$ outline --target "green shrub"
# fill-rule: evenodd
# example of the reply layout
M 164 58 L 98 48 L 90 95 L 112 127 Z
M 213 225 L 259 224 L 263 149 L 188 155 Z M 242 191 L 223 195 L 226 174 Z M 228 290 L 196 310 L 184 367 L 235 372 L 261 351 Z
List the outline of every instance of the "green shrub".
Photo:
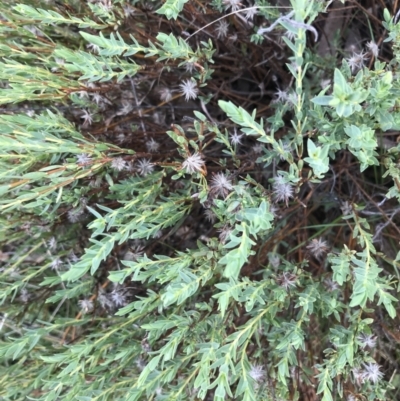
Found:
M 399 277 L 400 145 L 395 141 L 400 125 L 399 96 L 400 27 L 386 9 L 383 13 L 387 62 L 380 61 L 376 42 L 368 42 L 369 51 L 329 60 L 317 55 L 315 21 L 321 21 L 329 4 L 315 0 L 292 0 L 288 10 L 257 1 L 253 4 L 231 0 L 207 2 L 174 0 L 148 2 L 116 0 L 52 2 L 29 1 L 23 4 L 10 2 L 1 4 L 0 123 L 1 293 L 0 398 L 6 400 L 288 400 L 395 399 L 399 382 L 396 324 Z M 272 37 L 281 38 L 281 65 L 291 82 L 279 82 L 274 96 L 260 84 L 260 99 L 267 107 L 257 112 L 250 99 L 224 88 L 233 81 L 230 63 L 238 65 L 267 47 Z M 321 80 L 331 81 L 321 90 Z

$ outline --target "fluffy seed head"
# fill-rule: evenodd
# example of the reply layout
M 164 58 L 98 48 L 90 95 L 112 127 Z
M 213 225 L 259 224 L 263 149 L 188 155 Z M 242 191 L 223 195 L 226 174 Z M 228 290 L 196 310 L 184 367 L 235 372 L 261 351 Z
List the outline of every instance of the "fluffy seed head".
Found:
M 357 367 L 355 369 L 354 367 L 351 371 L 354 377 L 355 381 L 358 385 L 361 385 L 363 383 L 364 379 L 363 374 L 363 370 L 361 368 Z
M 126 300 L 125 296 L 119 291 L 117 290 L 113 290 L 110 295 L 110 297 L 113 303 L 116 307 L 122 306 L 125 304 Z
M 240 2 L 240 0 L 224 0 L 223 3 L 225 4 L 225 8 L 227 11 L 230 7 L 233 13 L 234 10 L 235 11 L 239 10 L 242 5 Z
M 144 252 L 144 247 L 141 245 L 137 245 L 133 247 L 128 251 L 126 252 L 124 256 L 124 260 L 135 261 L 137 261 L 138 258 L 143 256 Z
M 195 99 L 197 97 L 198 93 L 198 89 L 195 81 L 190 79 L 188 79 L 180 84 L 181 91 L 184 96 L 185 96 L 185 100 L 188 101 L 191 99 Z
M 277 284 L 284 288 L 287 292 L 290 288 L 291 287 L 295 287 L 296 285 L 297 276 L 295 274 L 288 272 L 283 272 L 283 273 L 279 275 L 276 279 Z
M 128 18 L 129 17 L 135 13 L 135 9 L 133 8 L 128 4 L 127 4 L 123 6 L 124 15 Z
M 357 340 L 361 343 L 361 347 L 364 348 L 368 347 L 369 348 L 374 348 L 376 344 L 377 337 L 372 335 L 372 334 L 361 333 L 361 334 L 357 336 Z
M 285 90 L 281 90 L 279 87 L 275 94 L 275 101 L 278 102 L 284 102 L 288 100 L 289 99 L 289 95 L 288 91 Z
M 375 363 L 366 363 L 368 364 L 364 364 L 364 368 L 362 372 L 363 377 L 363 381 L 368 380 L 375 384 L 379 381 L 381 380 L 384 375 L 380 370 L 381 366 Z
M 86 165 L 91 163 L 92 159 L 88 154 L 84 153 L 77 156 L 77 163 L 82 165 Z
M 52 270 L 58 270 L 58 269 L 62 264 L 62 262 L 60 258 L 56 257 L 52 262 L 50 266 Z
M 256 16 L 258 11 L 258 7 L 255 6 L 246 11 L 245 15 L 245 19 L 248 20 L 253 20 L 254 16 Z
M 93 122 L 93 114 L 86 110 L 83 110 L 83 113 L 80 118 L 84 120 L 83 126 L 86 127 L 89 125 L 91 125 Z
M 349 59 L 348 57 L 347 61 L 353 73 L 358 70 L 364 67 L 364 63 L 368 58 L 365 53 L 361 52 L 359 53 L 353 53 L 353 54 Z
M 371 41 L 367 43 L 367 47 L 368 49 L 372 54 L 375 58 L 378 57 L 379 53 L 379 49 L 378 44 L 373 41 Z
M 138 173 L 142 176 L 145 176 L 151 173 L 154 169 L 154 165 L 147 159 L 142 159 L 138 161 L 137 165 L 137 169 Z
M 204 166 L 204 162 L 201 156 L 198 152 L 197 152 L 192 155 L 191 155 L 183 162 L 182 167 L 187 170 L 186 171 L 187 173 L 192 174 L 196 172 L 200 172 L 202 171 Z
M 86 48 L 91 50 L 95 53 L 99 53 L 100 49 L 101 48 L 97 45 L 91 43 L 86 45 Z
M 280 263 L 280 258 L 278 254 L 274 253 L 270 253 L 268 257 L 269 257 L 269 262 L 273 268 L 277 269 L 279 267 Z
M 350 215 L 353 211 L 351 203 L 347 201 L 344 201 L 341 206 L 341 208 L 343 215 Z
M 94 307 L 93 304 L 93 302 L 89 299 L 83 299 L 78 301 L 78 305 L 79 305 L 83 313 L 88 313 L 92 311 Z
M 318 259 L 327 252 L 328 248 L 328 246 L 327 242 L 322 240 L 322 238 L 315 238 L 308 244 L 307 248 L 313 256 L 317 259 Z
M 152 138 L 146 142 L 146 147 L 149 152 L 157 152 L 160 146 L 160 144 Z
M 293 197 L 293 188 L 291 184 L 287 182 L 286 181 L 284 177 L 280 175 L 278 175 L 278 176 L 274 178 L 273 189 L 273 191 L 274 197 L 277 202 L 281 201 L 285 201 L 285 202 L 288 207 L 288 203 L 289 199 Z
M 210 209 L 206 209 L 208 210 L 205 210 L 204 215 L 206 220 L 213 224 L 214 223 L 216 222 L 217 218 L 217 217 L 214 212 Z
M 238 134 L 235 128 L 235 132 L 231 135 L 230 136 L 230 141 L 232 145 L 240 145 L 242 144 L 241 139 L 243 136 L 243 134 Z
M 50 249 L 55 249 L 57 246 L 57 239 L 56 241 L 55 237 L 51 237 L 49 241 L 47 242 L 49 250 Z
M 27 303 L 29 301 L 30 297 L 30 295 L 27 289 L 25 288 L 23 288 L 20 293 L 20 297 L 19 298 L 23 303 Z
M 140 358 L 136 360 L 135 363 L 138 369 L 141 371 L 145 368 L 146 364 L 144 360 L 141 358 Z
M 257 382 L 259 382 L 263 380 L 265 373 L 265 372 L 262 366 L 260 365 L 254 365 L 256 366 L 252 366 L 249 372 L 250 377 Z
M 228 32 L 229 25 L 227 21 L 224 19 L 220 21 L 219 22 L 215 30 L 217 34 L 217 38 L 220 39 L 222 39 L 226 37 Z
M 112 168 L 118 171 L 121 171 L 126 168 L 126 163 L 123 159 L 122 157 L 117 157 L 112 160 L 111 165 Z
M 219 173 L 215 174 L 211 180 L 210 184 L 210 188 L 212 192 L 222 196 L 225 198 L 233 188 L 231 181 L 222 173 L 218 172 Z
M 186 72 L 191 73 L 195 70 L 195 63 L 191 62 L 188 62 L 184 64 L 184 65 Z
M 252 150 L 255 154 L 260 154 L 262 153 L 264 148 L 265 148 L 263 144 L 261 143 L 255 143 L 257 144 L 253 145 Z
M 158 91 L 160 98 L 163 102 L 169 102 L 172 98 L 172 92 L 169 88 L 165 87 L 163 87 L 158 90 Z
M 75 223 L 80 221 L 82 218 L 83 214 L 83 210 L 79 208 L 75 209 L 72 209 L 68 211 L 67 216 L 68 214 L 68 219 L 71 223 Z

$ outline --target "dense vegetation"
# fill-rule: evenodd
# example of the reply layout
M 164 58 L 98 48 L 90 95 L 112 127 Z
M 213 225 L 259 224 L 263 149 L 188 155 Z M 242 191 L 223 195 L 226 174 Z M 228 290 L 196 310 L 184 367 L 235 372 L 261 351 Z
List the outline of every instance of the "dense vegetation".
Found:
M 397 308 L 399 284 L 400 198 L 400 30 L 398 1 L 238 0 L 64 0 L 1 1 L 0 6 L 0 244 L 0 399 L 52 401 L 221 400 L 266 401 L 291 400 L 398 400 L 400 385 L 400 316 Z

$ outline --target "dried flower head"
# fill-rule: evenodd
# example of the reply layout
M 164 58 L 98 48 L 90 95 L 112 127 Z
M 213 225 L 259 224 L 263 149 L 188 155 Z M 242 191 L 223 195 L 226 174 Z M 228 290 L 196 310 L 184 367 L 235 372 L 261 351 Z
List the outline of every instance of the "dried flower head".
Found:
M 289 272 L 283 272 L 283 273 L 279 275 L 276 279 L 276 283 L 282 287 L 287 291 L 291 288 L 289 287 L 296 287 L 297 275 L 294 274 Z
M 238 37 L 237 33 L 233 33 L 231 36 L 230 34 L 228 38 L 229 42 L 233 43 L 237 41 Z
M 85 313 L 90 313 L 93 309 L 94 308 L 93 301 L 89 299 L 83 299 L 78 301 L 78 304 L 81 309 L 82 313 L 87 314 Z
M 100 47 L 99 46 L 95 44 L 90 43 L 86 45 L 86 48 L 98 54 L 100 50 Z
M 187 173 L 192 174 L 196 172 L 203 172 L 204 162 L 201 155 L 197 152 L 192 155 L 191 155 L 183 162 L 182 167 L 187 170 L 186 171 Z
M 102 104 L 104 100 L 103 95 L 102 97 L 99 93 L 96 93 L 92 94 L 92 101 L 94 102 L 98 105 Z
M 353 54 L 350 58 L 346 59 L 353 73 L 358 70 L 364 67 L 364 63 L 368 58 L 366 55 L 366 53 L 361 52 L 359 53 L 353 53 Z
M 379 53 L 379 48 L 376 42 L 372 41 L 371 41 L 367 43 L 367 47 L 368 49 L 375 58 L 378 57 Z
M 114 289 L 110 294 L 110 298 L 114 305 L 117 307 L 125 305 L 126 301 L 126 297 L 118 289 Z
M 366 380 L 370 381 L 375 384 L 379 381 L 381 380 L 384 375 L 380 370 L 381 366 L 375 363 L 366 363 L 368 364 L 364 364 L 364 368 L 362 371 L 363 380 L 365 381 Z
M 363 370 L 358 367 L 356 367 L 351 370 L 351 371 L 354 377 L 354 379 L 357 384 L 357 385 L 361 385 L 363 383 L 364 379 L 363 374 Z
M 231 233 L 233 230 L 227 225 L 225 225 L 225 226 L 217 230 L 220 234 L 219 235 L 219 240 L 222 242 L 220 243 L 225 243 L 229 238 Z
M 371 334 L 361 333 L 357 336 L 357 340 L 359 341 L 362 348 L 366 348 L 366 347 L 370 348 L 374 348 L 376 345 L 377 337 Z
M 204 215 L 206 220 L 213 224 L 214 223 L 216 222 L 217 218 L 217 217 L 214 212 L 210 209 L 206 209 L 208 210 L 205 210 Z
M 83 210 L 80 208 L 76 208 L 78 209 L 72 209 L 68 211 L 67 216 L 68 214 L 68 219 L 71 223 L 75 223 L 79 222 L 82 218 L 83 214 Z
M 123 7 L 124 14 L 126 18 L 130 17 L 131 15 L 135 14 L 135 9 L 128 4 L 125 4 Z
M 47 242 L 49 250 L 50 249 L 51 251 L 51 249 L 55 249 L 57 246 L 57 239 L 56 241 L 55 237 L 51 237 L 49 241 Z
M 196 66 L 195 67 L 195 63 L 188 61 L 190 62 L 186 62 L 184 66 L 186 71 L 186 72 L 191 73 L 193 72 Z
M 152 138 L 150 138 L 146 143 L 146 147 L 149 152 L 157 152 L 160 146 L 160 144 Z
M 112 168 L 118 171 L 121 171 L 125 169 L 127 165 L 126 164 L 122 157 L 117 157 L 112 160 L 111 165 Z
M 315 238 L 311 240 L 311 241 L 307 247 L 307 248 L 311 254 L 313 256 L 317 259 L 318 259 L 326 253 L 329 248 L 327 242 L 322 240 L 322 238 Z
M 83 110 L 83 113 L 80 118 L 84 120 L 83 127 L 86 127 L 92 124 L 93 122 L 93 114 L 86 110 Z
M 332 292 L 339 289 L 340 288 L 338 283 L 331 279 L 332 278 L 327 278 L 324 282 L 329 292 Z
M 26 304 L 29 300 L 31 296 L 26 288 L 23 288 L 20 292 L 20 294 L 19 299 L 20 299 L 22 303 Z
M 154 165 L 147 159 L 142 159 L 137 162 L 137 169 L 138 173 L 142 176 L 145 176 L 151 173 L 154 169 Z
M 262 366 L 260 365 L 252 365 L 250 370 L 249 373 L 250 377 L 257 382 L 261 382 L 263 379 L 265 375 L 265 372 Z
M 247 21 L 249 20 L 253 20 L 253 18 L 257 15 L 258 9 L 258 8 L 259 7 L 255 6 L 251 8 L 250 8 L 246 11 L 245 16 L 244 16 Z
M 124 256 L 124 260 L 135 261 L 140 257 L 142 257 L 144 253 L 144 246 L 140 245 L 137 245 L 133 247 L 132 246 L 131 250 L 127 251 Z
M 321 88 L 324 89 L 330 85 L 331 83 L 331 79 L 329 78 L 325 78 L 327 79 L 321 79 L 320 84 Z
M 212 192 L 225 198 L 233 188 L 231 181 L 222 173 L 218 172 L 216 175 L 215 173 L 210 183 L 210 188 Z
M 279 87 L 275 94 L 275 102 L 286 102 L 289 98 L 289 94 L 287 90 L 281 90 Z
M 79 259 L 79 258 L 72 250 L 68 256 L 68 260 L 73 263 L 77 262 Z
M 274 197 L 277 202 L 281 201 L 285 201 L 287 207 L 289 199 L 293 197 L 293 188 L 291 184 L 281 175 L 279 175 L 274 178 L 273 187 L 273 193 Z
M 158 89 L 158 93 L 160 98 L 163 102 L 169 102 L 172 98 L 172 92 L 169 88 L 165 87 L 162 87 Z
M 230 141 L 232 145 L 240 145 L 242 144 L 241 139 L 242 138 L 244 134 L 238 134 L 236 130 L 236 128 L 234 133 L 230 135 Z
M 121 102 L 122 107 L 120 108 L 116 114 L 117 115 L 126 115 L 133 110 L 134 106 L 130 101 L 126 99 L 122 99 Z
M 261 154 L 265 148 L 265 146 L 261 143 L 255 143 L 257 144 L 253 145 L 252 150 L 255 154 Z
M 240 1 L 241 0 L 223 0 L 224 6 L 225 4 L 225 8 L 227 11 L 230 7 L 232 12 L 235 11 L 239 10 L 242 5 Z
M 226 37 L 228 32 L 229 25 L 227 21 L 224 19 L 220 21 L 219 22 L 216 27 L 215 32 L 216 30 L 217 37 L 218 39 L 222 39 Z
M 146 353 L 150 352 L 152 350 L 151 347 L 151 346 L 148 341 L 147 338 L 144 338 L 141 342 L 141 344 L 142 350 Z
M 59 270 L 58 269 L 62 264 L 62 262 L 60 258 L 56 257 L 51 263 L 50 265 L 51 269 L 55 270 Z
M 350 202 L 346 201 L 344 201 L 340 207 L 342 212 L 344 216 L 349 215 L 353 212 L 352 206 Z
M 114 303 L 108 298 L 109 294 L 106 294 L 102 288 L 99 292 L 97 299 L 97 300 L 103 309 L 113 309 L 114 307 Z
M 280 265 L 280 256 L 276 253 L 271 253 L 268 255 L 269 261 L 269 262 L 273 268 L 277 269 Z
M 145 362 L 142 358 L 138 358 L 135 362 L 136 365 L 139 370 L 141 371 L 146 367 L 146 363 Z
M 77 163 L 83 165 L 87 165 L 91 163 L 92 159 L 88 154 L 84 153 L 77 156 Z
M 180 84 L 181 91 L 184 96 L 185 96 L 185 100 L 188 101 L 191 99 L 195 99 L 196 98 L 198 94 L 198 90 L 196 82 L 194 80 L 188 79 Z

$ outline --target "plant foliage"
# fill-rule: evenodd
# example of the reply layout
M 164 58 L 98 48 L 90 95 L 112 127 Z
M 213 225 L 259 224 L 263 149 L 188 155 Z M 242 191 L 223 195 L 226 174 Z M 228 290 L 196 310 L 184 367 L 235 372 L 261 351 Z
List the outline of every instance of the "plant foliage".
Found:
M 122 400 L 230 400 L 253 401 L 292 400 L 396 400 L 399 384 L 398 326 L 400 173 L 398 132 L 400 125 L 400 26 L 392 11 L 382 9 L 381 22 L 369 32 L 385 35 L 385 56 L 363 53 L 342 57 L 339 62 L 323 58 L 313 40 L 319 38 L 314 22 L 322 22 L 330 2 L 294 0 L 286 11 L 262 2 L 168 0 L 147 2 L 134 0 L 48 1 L 33 0 L 21 5 L 14 1 L 0 4 L 0 105 L 0 239 L 2 246 L 0 254 L 0 396 L 1 400 Z M 259 78 L 270 59 L 280 66 L 268 86 Z M 249 55 L 261 55 L 269 42 L 277 48 L 265 60 L 253 62 Z M 235 68 L 250 57 L 251 62 L 234 77 Z

